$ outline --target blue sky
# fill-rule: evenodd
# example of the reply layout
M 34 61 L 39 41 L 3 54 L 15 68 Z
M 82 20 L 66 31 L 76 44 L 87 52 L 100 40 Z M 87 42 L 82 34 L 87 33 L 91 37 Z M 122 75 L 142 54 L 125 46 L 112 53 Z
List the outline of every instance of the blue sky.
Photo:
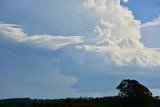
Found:
M 128 8 L 132 10 L 134 15 L 136 19 L 141 20 L 141 22 L 144 22 L 142 23 L 152 21 L 154 19 L 159 16 L 160 11 L 160 7 L 159 4 L 160 6 L 160 1 L 158 0 L 153 0 L 155 1 L 151 0 L 146 0 L 148 1 L 144 0 L 136 0 L 138 1 L 133 0 L 129 0 L 129 2 L 127 4 Z
M 119 3 L 120 0 L 77 0 L 79 1 L 71 0 L 21 0 L 0 0 L 0 50 L 1 48 L 0 57 L 0 82 L 1 86 L 0 91 L 0 98 L 27 97 L 36 98 L 56 98 L 69 97 L 92 96 L 94 97 L 99 96 L 117 95 L 116 87 L 120 82 L 122 80 L 126 78 L 131 79 L 136 79 L 151 89 L 154 95 L 160 95 L 159 89 L 160 87 L 158 82 L 160 75 L 160 42 L 159 44 L 160 36 L 160 0 L 130 0 L 127 2 L 123 0 Z

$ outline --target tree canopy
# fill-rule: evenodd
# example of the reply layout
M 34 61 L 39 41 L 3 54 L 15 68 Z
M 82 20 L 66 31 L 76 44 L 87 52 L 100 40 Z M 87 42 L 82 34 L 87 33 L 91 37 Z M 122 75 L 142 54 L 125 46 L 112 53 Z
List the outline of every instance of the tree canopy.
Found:
M 120 91 L 119 96 L 130 97 L 152 97 L 152 94 L 149 89 L 141 84 L 136 80 L 134 80 L 124 79 L 119 85 L 118 87 L 117 85 L 117 89 Z
M 72 98 L 60 99 L 37 99 L 23 98 L 5 99 L 0 100 L 0 107 L 160 107 L 160 100 L 158 96 L 154 97 L 152 97 L 152 93 L 144 86 L 137 81 L 135 80 L 131 80 L 127 79 L 129 80 L 124 80 L 119 84 L 120 85 L 116 88 L 120 90 L 120 95 L 122 96 L 116 96 L 100 97 L 95 98 L 89 97 Z M 125 97 L 120 97 L 123 96 Z

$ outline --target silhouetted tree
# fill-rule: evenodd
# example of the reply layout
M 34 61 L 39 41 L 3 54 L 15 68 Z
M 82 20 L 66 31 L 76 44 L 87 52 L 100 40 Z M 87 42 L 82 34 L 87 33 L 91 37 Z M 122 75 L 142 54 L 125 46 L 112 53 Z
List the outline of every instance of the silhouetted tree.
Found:
M 119 84 L 120 85 L 116 88 L 120 90 L 121 95 L 125 96 L 127 97 L 112 96 L 108 97 L 104 97 L 98 98 L 100 97 L 95 98 L 89 97 L 71 98 L 61 99 L 45 99 L 47 100 L 39 99 L 22 98 L 8 99 L 4 99 L 0 100 L 0 107 L 160 107 L 160 100 L 158 96 L 156 97 L 152 97 L 152 93 L 144 86 L 139 83 L 138 81 L 134 80 L 124 80 Z
M 132 97 L 152 97 L 152 94 L 147 87 L 144 86 L 137 81 L 135 80 L 131 80 L 127 79 L 125 80 L 124 80 L 119 84 L 120 85 L 116 88 L 120 91 L 119 96 Z

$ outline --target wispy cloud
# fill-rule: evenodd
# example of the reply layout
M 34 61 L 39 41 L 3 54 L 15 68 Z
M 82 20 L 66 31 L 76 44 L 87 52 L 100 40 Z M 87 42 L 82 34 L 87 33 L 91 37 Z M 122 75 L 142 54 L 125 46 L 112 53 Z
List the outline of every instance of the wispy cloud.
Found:
M 160 26 L 160 15 L 159 17 L 155 19 L 155 20 L 151 22 L 147 22 L 141 25 L 142 29 L 143 28 L 154 26 Z
M 23 32 L 23 29 L 19 26 L 14 24 L 10 24 L 0 23 L 0 37 L 7 40 L 10 40 L 21 43 L 25 43 L 30 44 L 36 47 L 43 48 L 51 50 L 55 50 L 59 48 L 64 47 L 64 46 L 73 44 L 82 43 L 83 41 L 83 37 L 77 36 L 71 36 L 67 37 L 61 36 L 45 35 L 36 35 L 30 36 Z

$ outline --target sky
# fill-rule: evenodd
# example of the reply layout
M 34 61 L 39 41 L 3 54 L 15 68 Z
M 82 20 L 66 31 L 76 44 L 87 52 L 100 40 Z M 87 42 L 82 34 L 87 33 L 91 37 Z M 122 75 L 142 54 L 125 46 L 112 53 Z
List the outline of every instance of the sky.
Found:
M 49 98 L 84 97 L 99 97 L 119 94 L 115 87 L 124 79 L 135 79 L 150 89 L 154 95 L 160 95 L 160 87 L 159 83 L 160 77 L 160 10 L 160 0 L 79 0 L 4 0 L 0 0 L 0 86 L 0 99 L 21 97 L 40 98 L 48 99 Z

